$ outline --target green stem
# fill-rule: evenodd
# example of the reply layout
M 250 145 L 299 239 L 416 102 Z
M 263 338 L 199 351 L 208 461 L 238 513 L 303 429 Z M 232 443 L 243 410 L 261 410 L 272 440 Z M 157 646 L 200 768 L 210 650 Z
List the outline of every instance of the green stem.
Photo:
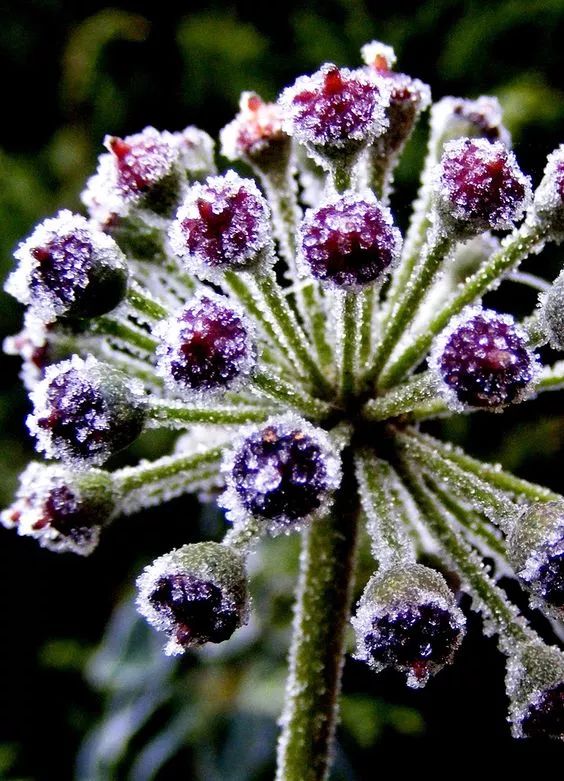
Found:
M 149 354 L 153 354 L 157 346 L 157 341 L 139 329 L 115 319 L 107 316 L 103 316 L 93 320 L 90 327 L 92 333 L 113 337 L 122 342 L 133 347 L 141 350 Z
M 344 400 L 348 399 L 354 394 L 358 363 L 359 332 L 361 325 L 360 319 L 362 315 L 360 310 L 358 294 L 353 291 L 343 291 L 339 296 L 340 316 L 338 322 L 341 372 L 341 395 Z
M 151 484 L 167 480 L 173 477 L 185 474 L 188 480 L 191 473 L 199 474 L 203 467 L 208 467 L 217 464 L 221 461 L 223 450 L 220 446 L 201 453 L 186 455 L 167 456 L 149 463 L 134 467 L 128 467 L 115 471 L 112 475 L 116 489 L 122 497 L 135 490 L 146 488 Z
M 359 295 L 361 302 L 362 315 L 361 316 L 360 336 L 359 359 L 359 364 L 362 370 L 370 360 L 372 348 L 372 336 L 376 290 L 373 284 L 372 286 L 363 289 Z
M 433 340 L 446 326 L 453 317 L 461 312 L 464 307 L 472 303 L 495 285 L 503 274 L 514 268 L 532 252 L 538 252 L 544 244 L 546 237 L 542 227 L 535 223 L 527 222 L 504 242 L 504 246 L 483 264 L 464 284 L 432 320 L 427 327 L 381 375 L 379 384 L 383 388 L 389 388 L 396 384 L 415 366 L 423 359 L 430 347 Z
M 332 167 L 331 173 L 333 185 L 337 193 L 343 193 L 350 189 L 352 180 L 352 162 L 348 161 L 340 163 L 335 163 Z
M 304 306 L 309 316 L 309 330 L 320 362 L 324 369 L 329 369 L 334 363 L 334 358 L 332 349 L 327 339 L 327 315 L 324 309 L 322 295 L 317 285 L 312 280 L 309 284 L 304 284 L 301 290 Z
M 127 301 L 135 311 L 150 320 L 160 320 L 166 318 L 168 314 L 167 309 L 150 297 L 147 296 L 137 284 L 131 284 L 127 293 Z
M 331 406 L 327 403 L 308 395 L 294 385 L 289 384 L 273 374 L 262 372 L 256 372 L 253 378 L 253 384 L 262 394 L 275 401 L 292 406 L 307 417 L 314 420 L 321 420 L 327 417 L 331 410 Z
M 240 425 L 249 423 L 262 422 L 274 411 L 263 407 L 258 408 L 248 407 L 217 408 L 209 407 L 195 407 L 168 402 L 153 398 L 147 407 L 148 425 L 152 427 L 165 426 L 183 426 L 193 423 L 203 423 L 223 425 Z
M 405 287 L 402 297 L 391 310 L 389 318 L 385 324 L 383 334 L 377 347 L 374 359 L 366 378 L 367 382 L 371 383 L 377 380 L 393 349 L 415 316 L 421 302 L 439 271 L 447 255 L 453 246 L 453 239 L 444 235 L 440 235 L 428 245 L 420 263 Z
M 375 421 L 384 420 L 411 412 L 421 403 L 429 401 L 436 391 L 434 376 L 427 372 L 414 377 L 403 385 L 393 389 L 384 395 L 366 402 L 362 413 L 366 419 Z
M 423 481 L 410 466 L 405 465 L 405 474 L 410 491 L 424 516 L 431 531 L 438 540 L 449 558 L 481 602 L 482 607 L 500 635 L 518 642 L 530 639 L 533 635 L 525 623 L 518 618 L 518 611 L 508 600 L 505 594 L 484 571 L 482 560 L 475 553 L 470 546 L 455 532 L 446 518 L 448 512 L 426 486 Z
M 345 634 L 351 606 L 358 519 L 358 501 L 350 453 L 345 452 L 344 477 L 331 513 L 312 522 L 304 533 L 290 660 L 285 709 L 281 719 L 282 731 L 279 742 L 276 781 L 325 781 L 328 776 L 337 717 L 338 699 L 345 648 Z

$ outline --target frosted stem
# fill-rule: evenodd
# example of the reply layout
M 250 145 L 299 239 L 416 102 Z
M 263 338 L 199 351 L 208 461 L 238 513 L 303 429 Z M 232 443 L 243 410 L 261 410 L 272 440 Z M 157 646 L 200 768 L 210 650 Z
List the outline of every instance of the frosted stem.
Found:
M 185 474 L 187 481 L 186 491 L 190 490 L 189 479 L 194 473 L 199 474 L 203 467 L 209 467 L 213 465 L 218 465 L 222 458 L 223 448 L 217 447 L 201 453 L 188 455 L 166 456 L 153 462 L 145 463 L 135 467 L 128 467 L 115 471 L 112 475 L 115 487 L 123 499 L 130 492 L 148 487 L 150 484 L 165 481 L 175 476 Z
M 359 334 L 361 327 L 362 312 L 358 295 L 355 291 L 341 291 L 339 295 L 339 306 L 340 310 L 338 324 L 338 340 L 340 356 L 341 380 L 341 395 L 344 400 L 348 399 L 354 394 L 358 365 Z
M 364 407 L 363 414 L 365 418 L 376 421 L 389 419 L 410 412 L 423 402 L 428 402 L 435 392 L 435 379 L 429 372 L 417 376 L 406 383 L 393 389 L 384 395 L 367 402 Z
M 353 581 L 358 518 L 358 501 L 350 453 L 344 452 L 344 478 L 332 513 L 313 521 L 304 533 L 287 684 L 285 708 L 281 720 L 282 730 L 278 746 L 276 781 L 325 781 L 328 776 L 337 717 L 337 706 L 345 648 L 345 632 L 350 613 Z
M 374 316 L 374 309 L 376 301 L 376 290 L 373 285 L 363 289 L 359 294 L 362 312 L 361 317 L 359 354 L 359 362 L 360 366 L 363 371 L 370 359 L 372 350 L 372 335 Z
M 131 346 L 144 352 L 149 356 L 153 354 L 157 346 L 157 342 L 145 332 L 131 324 L 127 324 L 112 317 L 106 316 L 95 318 L 90 325 L 90 331 L 94 334 L 105 335 L 115 338 L 118 342 Z
M 441 545 L 445 553 L 479 600 L 477 607 L 483 611 L 499 635 L 509 640 L 519 642 L 533 638 L 535 634 L 529 629 L 524 620 L 519 618 L 517 609 L 509 602 L 505 594 L 486 573 L 481 560 L 472 549 L 470 545 L 459 536 L 448 521 L 448 512 L 430 491 L 416 471 L 411 466 L 405 465 L 405 474 L 412 495 L 424 516 L 430 529 Z
M 376 348 L 375 356 L 371 367 L 367 374 L 367 381 L 372 382 L 377 380 L 391 353 L 401 337 L 414 318 L 421 302 L 438 273 L 447 255 L 454 245 L 453 238 L 439 234 L 427 247 L 421 261 L 406 285 L 401 298 L 391 310 L 389 318 L 385 324 L 382 336 Z
M 149 320 L 160 320 L 166 318 L 168 314 L 168 310 L 144 291 L 137 283 L 133 282 L 129 286 L 127 294 L 127 300 L 131 307 L 138 313 Z
M 167 426 L 172 427 L 183 427 L 188 424 L 197 423 L 204 423 L 224 425 L 263 422 L 269 415 L 276 411 L 263 407 L 254 408 L 241 406 L 233 407 L 208 407 L 204 406 L 196 407 L 153 399 L 147 406 L 148 426 L 153 427 Z
M 282 404 L 288 404 L 309 418 L 315 420 L 321 420 L 329 415 L 331 409 L 330 405 L 309 395 L 300 389 L 282 380 L 275 375 L 263 371 L 254 374 L 253 383 L 259 393 Z
M 327 314 L 324 309 L 322 295 L 316 283 L 312 281 L 302 285 L 301 290 L 303 301 L 309 315 L 309 326 L 311 337 L 315 346 L 318 358 L 321 364 L 324 368 L 329 368 L 333 365 L 334 359 L 333 352 L 327 338 Z
M 431 321 L 423 332 L 413 340 L 408 348 L 381 375 L 380 382 L 381 388 L 388 388 L 396 384 L 415 366 L 424 358 L 433 340 L 448 324 L 453 317 L 461 312 L 464 307 L 472 303 L 495 285 L 502 275 L 517 267 L 519 263 L 531 253 L 540 251 L 544 245 L 545 237 L 542 227 L 535 223 L 526 222 L 505 240 L 500 250 L 493 255 L 469 278 Z

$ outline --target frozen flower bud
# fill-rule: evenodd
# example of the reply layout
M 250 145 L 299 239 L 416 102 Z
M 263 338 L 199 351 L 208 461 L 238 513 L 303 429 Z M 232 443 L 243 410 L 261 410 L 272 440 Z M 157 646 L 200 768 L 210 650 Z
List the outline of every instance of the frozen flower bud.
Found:
M 395 54 L 392 48 L 376 41 L 362 46 L 361 53 L 368 70 L 378 75 L 387 85 L 390 95 L 387 113 L 389 125 L 387 130 L 375 139 L 372 151 L 382 158 L 391 158 L 399 153 L 408 139 L 421 112 L 428 108 L 431 102 L 430 88 L 418 79 L 414 79 L 403 73 L 397 73 L 392 70 L 396 60 Z
M 189 180 L 199 180 L 216 173 L 216 169 L 214 157 L 215 149 L 215 142 L 209 134 L 194 126 L 188 126 L 184 130 L 170 134 L 172 142 L 179 154 L 179 166 L 185 173 Z
M 317 209 L 308 211 L 299 229 L 298 246 L 300 263 L 317 279 L 342 288 L 356 288 L 373 283 L 381 283 L 397 262 L 401 249 L 401 234 L 394 225 L 390 211 L 377 200 L 368 190 L 363 196 L 350 193 L 328 199 Z
M 282 130 L 282 112 L 277 104 L 264 102 L 255 92 L 243 92 L 240 101 L 240 110 L 235 119 L 220 132 L 222 154 L 232 161 L 242 160 L 262 170 L 267 170 L 278 164 L 280 160 L 287 162 L 291 147 L 290 137 Z
M 455 409 L 471 407 L 497 411 L 510 404 L 520 402 L 529 395 L 538 371 L 537 359 L 529 347 L 527 335 L 511 316 L 475 307 L 463 311 L 437 339 L 429 360 L 429 366 L 436 376 L 440 387 L 449 406 Z
M 450 232 L 459 239 L 469 238 L 487 230 L 509 230 L 523 216 L 531 197 L 531 186 L 529 178 L 522 173 L 513 154 L 500 142 L 493 143 L 483 139 L 463 138 L 446 143 L 436 174 L 435 200 L 439 221 L 439 230 Z
M 546 293 L 540 296 L 538 313 L 541 326 L 552 347 L 557 350 L 564 350 L 564 272 L 561 272 Z
M 223 270 L 249 270 L 271 262 L 272 246 L 269 223 L 270 211 L 266 202 L 253 180 L 240 178 L 233 170 L 223 176 L 209 177 L 204 184 L 195 184 L 190 188 L 171 228 L 171 240 L 174 251 L 185 263 L 188 271 L 204 276 L 217 278 Z
M 513 736 L 517 738 L 549 738 L 564 740 L 564 656 L 558 648 L 544 645 L 540 640 L 531 640 L 520 647 L 508 658 L 506 682 L 510 703 L 509 719 L 512 725 Z
M 192 647 L 200 646 L 208 642 L 219 643 L 229 639 L 235 630 L 248 621 L 249 599 L 244 559 L 237 553 L 228 547 L 212 542 L 204 542 L 184 546 L 160 557 L 147 567 L 137 581 L 138 595 L 137 603 L 139 611 L 153 627 L 166 633 L 169 639 L 164 651 L 168 654 L 179 654 Z
M 130 379 L 121 372 L 89 356 L 85 360 L 74 354 L 71 359 L 49 367 L 44 380 L 36 386 L 30 397 L 34 405 L 34 413 L 28 417 L 28 427 L 37 440 L 37 448 L 45 453 L 47 457 L 61 459 L 76 466 L 99 465 L 116 452 L 124 448 L 136 439 L 142 431 L 145 419 L 145 405 L 142 386 L 138 381 Z
M 353 156 L 387 129 L 386 109 L 389 104 L 388 89 L 381 80 L 360 70 L 354 71 L 326 63 L 321 69 L 312 75 L 299 77 L 293 85 L 285 89 L 279 99 L 283 117 L 283 127 L 286 132 L 308 148 L 322 165 L 326 166 L 333 161 Z
M 327 433 L 295 415 L 289 414 L 276 418 L 272 418 L 260 429 L 247 434 L 236 444 L 224 463 L 224 471 L 227 481 L 227 489 L 222 498 L 222 505 L 228 509 L 228 518 L 235 523 L 242 523 L 250 516 L 263 523 L 270 533 L 288 532 L 299 527 L 330 506 L 333 492 L 339 486 L 341 469 L 338 451 Z
M 561 145 L 548 156 L 543 178 L 535 193 L 534 200 L 534 215 L 549 232 L 553 240 L 560 242 L 564 239 L 564 145 Z
M 445 97 L 431 107 L 431 133 L 435 141 L 435 151 L 439 156 L 442 147 L 447 141 L 464 137 L 473 138 L 482 138 L 492 142 L 499 141 L 506 146 L 510 146 L 510 135 L 502 123 L 502 109 L 496 97 L 482 96 L 474 100 L 470 100 L 453 97 Z
M 526 508 L 516 520 L 507 540 L 509 561 L 520 580 L 532 593 L 534 606 L 549 610 L 557 618 L 564 619 L 564 502 L 551 502 L 534 504 Z
M 70 317 L 94 317 L 112 310 L 124 297 L 127 285 L 127 269 L 125 257 L 113 239 L 94 227 L 83 217 L 65 210 L 37 226 L 32 235 L 19 246 L 15 253 L 19 265 L 6 282 L 5 289 L 19 301 L 30 306 L 44 319 L 51 320 L 61 316 Z
M 352 621 L 357 637 L 357 658 L 365 661 L 377 672 L 389 667 L 406 674 L 408 686 L 422 687 L 430 677 L 451 661 L 462 640 L 465 629 L 465 619 L 443 577 L 433 569 L 417 564 L 407 564 L 388 569 L 373 576 L 367 585 L 359 602 L 357 612 Z
M 157 352 L 157 369 L 173 389 L 187 396 L 234 390 L 249 375 L 255 363 L 256 353 L 251 325 L 242 310 L 225 297 L 216 295 L 210 291 L 197 296 L 178 315 L 159 324 L 157 334 L 161 340 Z
M 14 504 L 0 515 L 1 523 L 7 528 L 16 529 L 19 534 L 34 537 L 41 546 L 56 552 L 71 552 L 83 555 L 89 555 L 97 545 L 101 529 L 110 519 L 115 510 L 116 502 L 110 474 L 96 469 L 76 474 L 58 465 L 48 466 L 33 461 L 21 475 L 19 487 Z

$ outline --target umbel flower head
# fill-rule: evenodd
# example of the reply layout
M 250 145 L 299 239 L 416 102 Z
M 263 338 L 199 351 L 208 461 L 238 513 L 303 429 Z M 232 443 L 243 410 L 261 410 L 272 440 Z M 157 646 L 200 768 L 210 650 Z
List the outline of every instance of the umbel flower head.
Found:
M 393 172 L 414 125 L 430 103 L 430 89 L 417 79 L 394 71 L 394 51 L 377 41 L 363 48 L 364 64 L 353 70 L 327 64 L 286 88 L 275 104 L 244 92 L 238 114 L 221 133 L 223 156 L 249 165 L 253 177 L 216 169 L 210 137 L 192 126 L 179 133 L 146 129 L 123 139 L 108 135 L 98 170 L 82 195 L 90 218 L 62 213 L 36 229 L 15 254 L 20 264 L 5 286 L 28 307 L 24 330 L 6 342 L 7 353 L 21 355 L 34 409 L 27 422 L 40 450 L 56 464 L 30 466 L 3 523 L 53 549 L 89 553 L 108 521 L 187 492 L 219 497 L 227 528 L 223 542 L 186 545 L 150 563 L 138 580 L 138 610 L 167 637 L 168 654 L 228 640 L 249 617 L 246 561 L 264 535 L 300 533 L 303 541 L 286 700 L 278 753 L 278 779 L 297 781 L 310 766 L 315 780 L 326 778 L 349 618 L 357 635 L 357 657 L 376 671 L 394 669 L 413 686 L 423 686 L 456 658 L 466 621 L 448 582 L 459 582 L 508 659 L 507 687 L 514 735 L 563 738 L 564 665 L 557 644 L 545 645 L 481 559 L 492 556 L 531 593 L 531 607 L 561 618 L 563 586 L 564 497 L 486 463 L 426 433 L 426 421 L 463 412 L 487 427 L 488 417 L 564 384 L 564 361 L 543 366 L 538 348 L 564 349 L 562 273 L 554 282 L 516 273 L 521 262 L 564 236 L 563 148 L 552 153 L 537 191 L 520 168 L 495 98 L 442 98 L 430 111 L 429 149 L 411 219 L 403 237 L 395 215 L 407 212 L 392 193 Z M 152 461 L 113 470 L 110 458 L 153 426 L 179 431 L 174 451 Z M 508 279 L 545 290 L 536 309 L 525 319 L 481 306 L 482 297 Z M 373 577 L 353 590 L 356 547 L 368 539 L 374 562 Z

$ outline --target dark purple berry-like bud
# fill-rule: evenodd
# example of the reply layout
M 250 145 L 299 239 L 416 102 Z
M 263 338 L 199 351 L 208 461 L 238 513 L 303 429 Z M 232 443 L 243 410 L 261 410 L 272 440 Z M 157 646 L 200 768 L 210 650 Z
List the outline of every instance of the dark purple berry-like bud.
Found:
M 228 481 L 228 487 L 221 501 L 228 510 L 228 517 L 235 523 L 243 522 L 250 516 L 264 522 L 272 533 L 294 529 L 328 507 L 340 479 L 340 462 L 335 446 L 325 432 L 294 415 L 289 414 L 278 418 L 272 418 L 260 429 L 243 438 L 226 460 L 224 467 Z
M 233 390 L 249 375 L 255 363 L 256 356 L 251 326 L 243 312 L 227 298 L 214 294 L 210 291 L 199 295 L 186 306 L 180 314 L 159 324 L 158 333 L 162 340 L 157 351 L 158 358 L 157 369 L 173 389 L 186 395 L 203 394 Z
M 302 76 L 291 86 L 285 89 L 279 99 L 283 117 L 283 127 L 286 132 L 314 152 L 322 164 L 330 159 L 357 151 L 385 131 L 387 126 L 386 109 L 389 103 L 389 95 L 385 84 L 377 78 L 360 71 L 354 71 L 327 64 L 311 76 Z
M 298 242 L 300 259 L 305 268 L 318 280 L 343 288 L 356 288 L 373 283 L 381 283 L 394 266 L 401 250 L 401 234 L 393 224 L 391 213 L 368 191 L 365 195 L 348 194 L 327 199 L 318 209 L 308 211 L 300 228 Z
M 151 625 L 167 634 L 169 639 L 164 651 L 169 654 L 179 654 L 191 647 L 200 646 L 208 642 L 219 643 L 228 639 L 236 629 L 247 622 L 249 608 L 249 599 L 244 561 L 239 554 L 225 546 L 215 543 L 199 543 L 185 546 L 159 558 L 148 567 L 138 579 L 138 609 Z
M 534 606 L 550 611 L 556 618 L 564 619 L 564 502 L 546 502 L 532 505 L 526 508 L 516 520 L 507 540 L 508 558 L 515 572 L 525 587 L 532 592 Z
M 142 386 L 119 371 L 89 356 L 84 360 L 73 354 L 71 359 L 49 367 L 44 380 L 29 394 L 35 408 L 33 414 L 28 417 L 28 427 L 37 439 L 37 447 L 50 458 L 61 459 L 77 466 L 101 464 L 114 453 L 127 446 L 137 438 L 143 429 L 145 418 L 145 406 Z
M 550 738 L 564 740 L 564 655 L 557 647 L 544 645 L 540 640 L 534 639 L 514 648 L 509 648 L 506 683 L 510 704 L 509 720 L 511 721 L 513 736 L 519 738 Z
M 59 466 L 48 466 L 35 462 L 30 464 L 21 476 L 15 503 L 1 514 L 1 522 L 5 527 L 16 529 L 19 534 L 36 538 L 41 546 L 57 552 L 68 551 L 87 556 L 97 545 L 101 529 L 110 519 L 115 509 L 115 498 L 112 487 L 111 474 L 97 470 L 81 473 L 73 473 Z
M 60 316 L 71 317 L 94 317 L 112 310 L 124 297 L 127 284 L 127 270 L 125 257 L 113 239 L 94 227 L 84 217 L 62 210 L 55 218 L 46 220 L 38 226 L 30 237 L 20 245 L 15 254 L 19 264 L 6 283 L 5 289 L 22 303 L 27 304 L 40 316 L 48 321 Z
M 269 260 L 272 250 L 269 222 L 270 212 L 266 202 L 253 180 L 240 178 L 234 171 L 230 171 L 224 176 L 208 178 L 204 184 L 195 184 L 190 188 L 171 230 L 171 241 L 176 254 L 185 261 L 188 270 L 206 277 L 215 276 L 226 270 L 247 270 Z
M 534 200 L 534 215 L 548 230 L 553 240 L 560 242 L 564 239 L 564 145 L 561 145 L 548 156 L 543 178 L 535 193 Z
M 433 570 L 418 564 L 407 564 L 403 566 L 395 566 L 373 576 L 362 595 L 357 612 L 352 621 L 357 635 L 357 657 L 367 662 L 377 672 L 388 667 L 407 674 L 407 684 L 414 687 L 423 686 L 434 673 L 450 662 L 464 635 L 465 620 L 443 577 Z
M 520 170 L 514 155 L 500 142 L 492 143 L 484 139 L 474 139 L 462 138 L 445 144 L 443 155 L 437 169 L 437 178 L 435 184 L 435 194 L 440 228 L 452 232 L 460 239 L 469 238 L 487 230 L 508 230 L 522 217 L 531 197 L 531 182 Z
M 276 104 L 264 102 L 255 92 L 245 92 L 241 94 L 240 111 L 233 121 L 223 128 L 220 135 L 222 150 L 222 154 L 230 160 L 243 160 L 260 168 L 270 167 L 270 162 L 280 157 L 287 159 L 290 149 L 290 137 L 282 130 L 282 115 L 280 107 Z
M 538 367 L 536 357 L 529 348 L 527 336 L 510 315 L 503 315 L 491 310 L 474 308 L 467 310 L 452 321 L 436 342 L 429 360 L 430 367 L 435 373 L 449 405 L 455 408 L 473 407 L 496 411 L 510 404 L 522 401 L 528 394 L 537 375 Z

